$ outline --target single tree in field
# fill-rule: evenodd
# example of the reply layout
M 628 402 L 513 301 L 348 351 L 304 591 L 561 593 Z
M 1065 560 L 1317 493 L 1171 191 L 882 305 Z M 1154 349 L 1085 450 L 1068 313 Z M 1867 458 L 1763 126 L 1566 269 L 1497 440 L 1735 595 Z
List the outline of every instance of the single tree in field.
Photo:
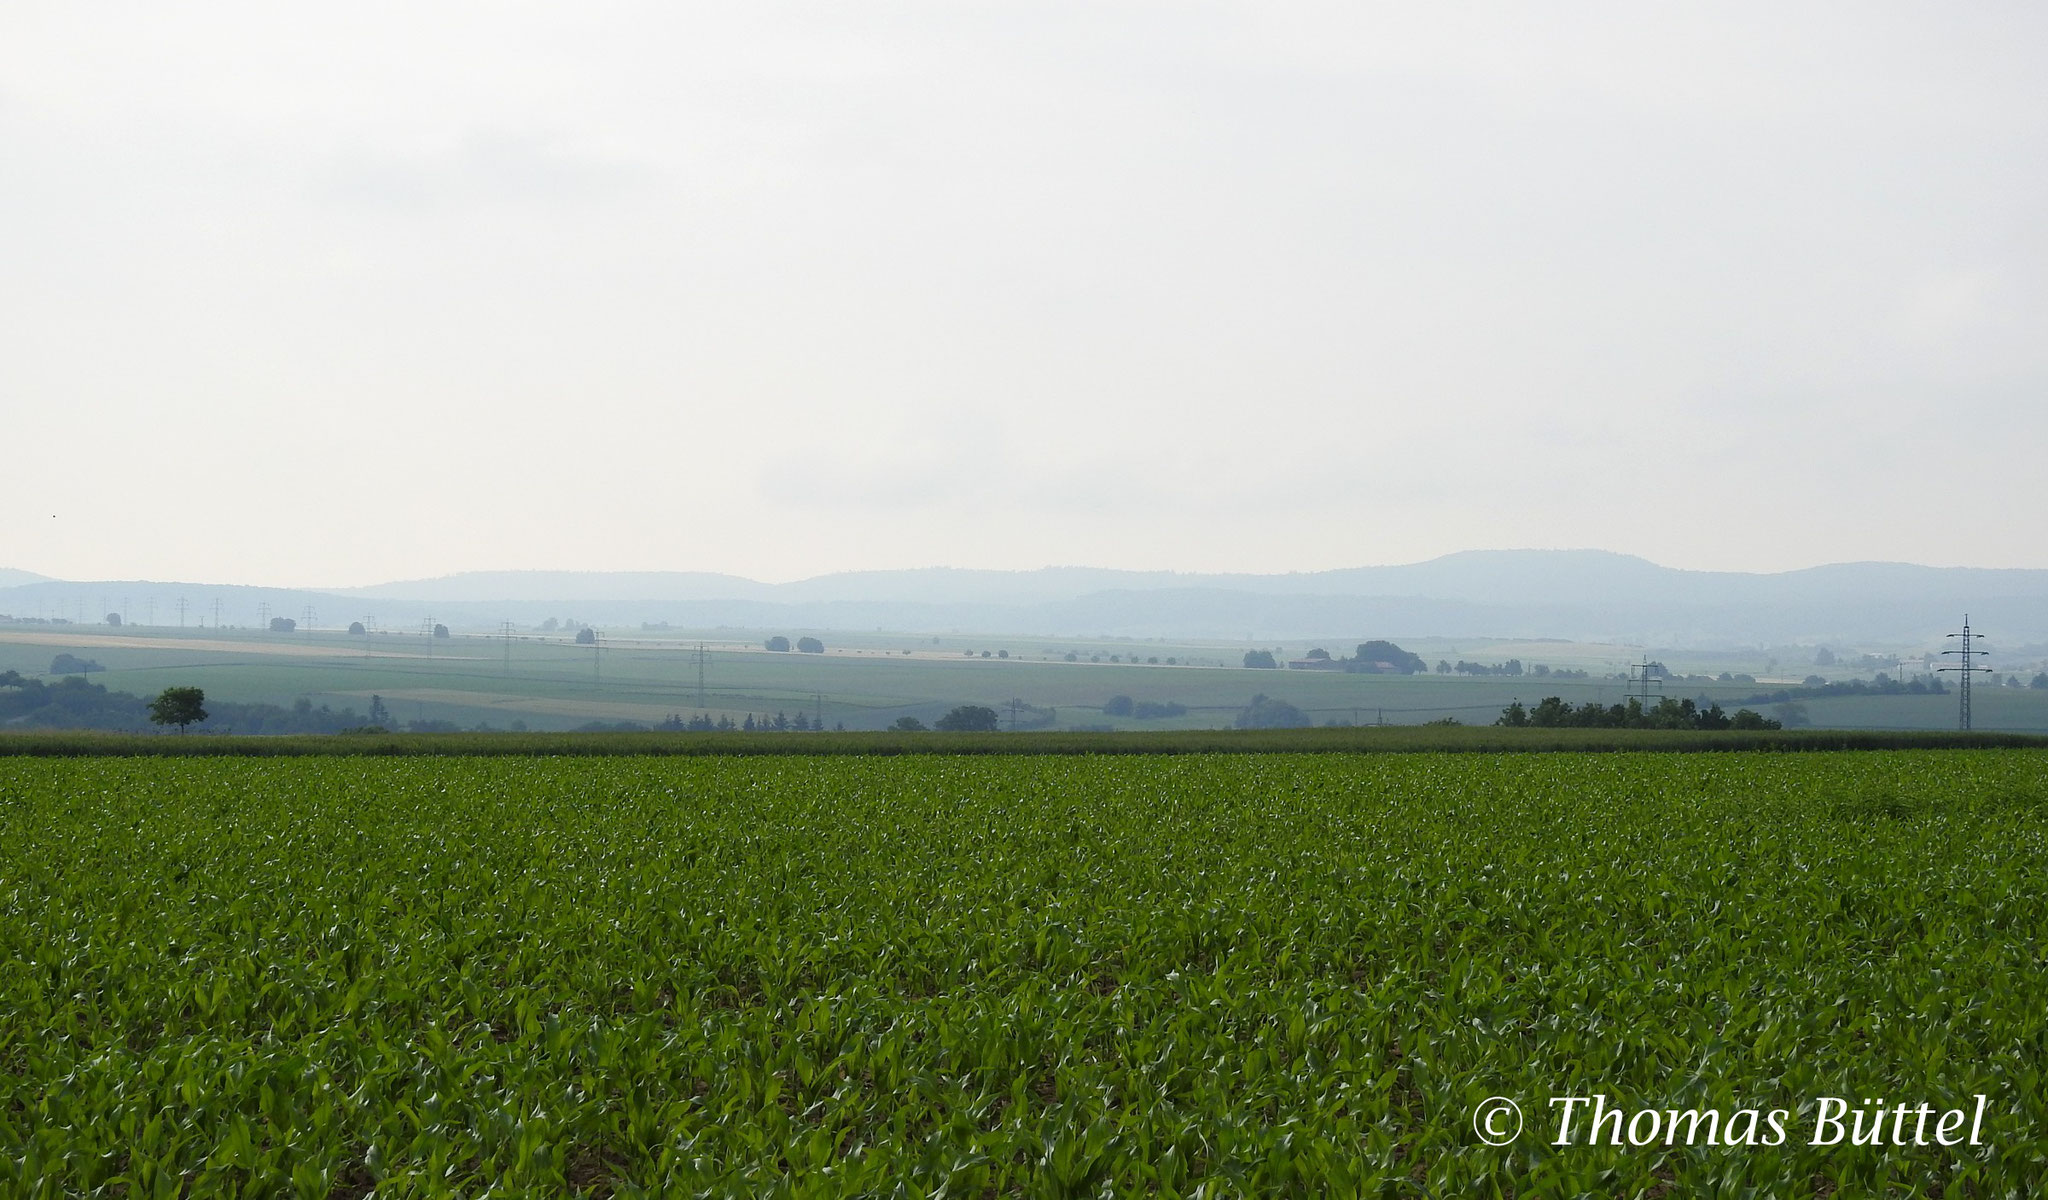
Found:
M 940 731 L 953 732 L 993 732 L 999 729 L 999 716 L 993 709 L 985 706 L 963 705 L 954 708 L 936 721 L 935 728 Z
M 1234 724 L 1238 729 L 1261 729 L 1307 727 L 1314 722 L 1299 708 L 1285 701 L 1275 700 L 1260 694 L 1254 696 L 1250 704 L 1238 714 Z
M 915 716 L 901 716 L 888 728 L 893 732 L 922 732 L 927 730 L 927 726 Z
M 767 639 L 764 645 L 765 649 L 772 652 L 785 653 L 790 651 L 791 647 L 789 639 L 782 635 L 776 635 Z
M 203 690 L 197 687 L 172 687 L 164 690 L 149 706 L 149 714 L 152 722 L 159 725 L 177 725 L 181 735 L 189 724 L 205 720 L 208 715 L 203 707 L 204 698 Z
M 1350 669 L 1371 673 L 1379 670 L 1382 665 L 1402 674 L 1426 673 L 1429 666 L 1418 656 L 1384 639 L 1374 639 L 1357 645 Z M 1517 667 L 1513 674 L 1521 673 Z

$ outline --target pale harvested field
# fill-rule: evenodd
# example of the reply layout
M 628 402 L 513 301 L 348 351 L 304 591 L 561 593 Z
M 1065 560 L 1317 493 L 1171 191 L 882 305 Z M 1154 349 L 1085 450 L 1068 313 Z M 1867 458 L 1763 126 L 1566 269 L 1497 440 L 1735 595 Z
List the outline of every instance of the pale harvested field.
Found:
M 184 649 L 269 656 L 332 659 L 360 659 L 366 657 L 404 659 L 425 659 L 433 656 L 403 651 L 372 650 L 366 655 L 363 650 L 337 646 L 259 642 L 255 641 L 171 638 L 111 634 L 103 635 L 52 630 L 48 631 L 0 631 L 0 642 L 70 648 L 165 650 Z

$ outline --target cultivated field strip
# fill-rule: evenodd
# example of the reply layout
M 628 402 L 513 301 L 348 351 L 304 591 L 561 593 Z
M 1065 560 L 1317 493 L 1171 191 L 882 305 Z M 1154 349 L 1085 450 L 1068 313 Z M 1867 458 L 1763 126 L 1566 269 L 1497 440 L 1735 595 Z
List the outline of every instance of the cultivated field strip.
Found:
M 387 756 L 524 757 L 709 756 L 1140 755 L 1282 753 L 1507 753 L 1657 751 L 1693 752 L 2012 749 L 2048 750 L 2048 736 L 1986 731 L 1819 729 L 1728 731 L 1508 727 L 1486 726 L 1455 727 L 1413 726 L 1236 730 L 1048 731 L 977 733 L 868 731 L 808 733 L 791 732 L 353 733 L 330 735 L 178 735 L 69 730 L 0 733 L 0 756 L 318 757 Z
M 2048 759 L 2033 750 L 1781 755 L 551 758 L 9 759 L 0 762 L 0 1196 L 1311 1195 L 2038 1195 L 2047 1185 Z M 1471 1123 L 1480 1100 L 1507 1095 L 1540 1121 L 1546 1097 L 1599 1091 L 1632 1108 L 1810 1107 L 1817 1096 L 1894 1097 L 1952 1107 L 1990 1097 L 1982 1145 L 1944 1148 L 1483 1145 Z

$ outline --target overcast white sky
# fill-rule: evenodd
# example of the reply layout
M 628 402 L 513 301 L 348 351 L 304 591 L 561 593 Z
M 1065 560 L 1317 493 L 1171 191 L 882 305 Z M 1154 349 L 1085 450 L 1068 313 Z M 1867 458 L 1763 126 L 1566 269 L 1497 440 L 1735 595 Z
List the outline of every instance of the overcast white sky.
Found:
M 860 567 L 1088 565 L 1271 572 L 1408 561 L 1473 547 L 1605 547 L 1684 567 L 1773 570 L 1855 558 L 2041 568 L 2048 469 L 2048 5 L 1891 4 L 1499 5 L 1063 3 L 139 5 L 11 1 L 0 8 L 0 563 L 57 575 L 337 586 L 485 568 L 691 569 L 785 579 Z

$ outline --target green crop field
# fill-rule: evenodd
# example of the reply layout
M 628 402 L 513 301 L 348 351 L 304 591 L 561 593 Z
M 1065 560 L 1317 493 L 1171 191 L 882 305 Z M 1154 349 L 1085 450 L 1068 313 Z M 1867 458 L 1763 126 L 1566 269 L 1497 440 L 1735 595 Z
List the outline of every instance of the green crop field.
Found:
M 0 761 L 0 1195 L 13 1196 L 1125 1196 L 2033 1196 L 2047 1188 L 2048 762 L 2037 749 L 1800 754 L 338 758 L 7 758 Z M 1783 1114 L 1784 1144 L 1569 1139 L 1555 1145 L 1556 1098 L 1596 1096 L 1624 1110 Z M 1964 1113 L 1956 1144 L 1902 1145 L 1811 1145 L 1834 1100 Z M 1529 1128 L 1502 1147 L 1484 1140 L 1490 1097 L 1517 1102 Z

